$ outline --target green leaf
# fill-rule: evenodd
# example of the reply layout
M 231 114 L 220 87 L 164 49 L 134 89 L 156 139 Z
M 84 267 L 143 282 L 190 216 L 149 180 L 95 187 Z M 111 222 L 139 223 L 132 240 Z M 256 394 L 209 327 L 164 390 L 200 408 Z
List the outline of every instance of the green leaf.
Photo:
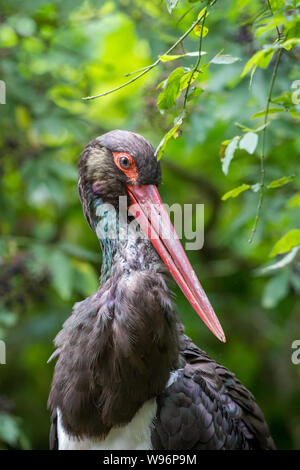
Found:
M 52 283 L 54 287 L 60 296 L 65 300 L 69 299 L 71 296 L 73 284 L 73 272 L 71 264 L 69 258 L 60 251 L 56 250 L 51 253 L 49 261 L 49 267 L 52 277 Z
M 266 187 L 270 189 L 271 189 L 280 187 L 285 185 L 294 180 L 295 176 L 293 175 L 289 176 L 285 176 L 281 178 L 274 180 Z
M 261 22 L 264 26 L 259 27 L 256 32 L 256 37 L 258 37 L 265 32 L 269 31 L 277 27 L 286 21 L 283 14 L 278 14 L 280 15 L 273 16 L 267 19 L 264 18 Z
M 239 57 L 235 57 L 228 54 L 223 54 L 225 55 L 217 54 L 210 62 L 210 63 L 217 64 L 231 64 L 241 60 Z
M 187 87 L 189 83 L 191 84 L 197 79 L 199 75 L 199 71 L 188 71 L 181 77 L 180 82 L 180 86 L 179 91 L 181 92 Z
M 167 80 L 160 84 L 159 83 L 159 87 L 163 87 L 163 91 L 159 95 L 157 103 L 160 110 L 165 110 L 170 108 L 175 105 L 177 99 L 180 95 L 183 90 L 190 84 L 198 78 L 200 72 L 182 68 L 184 67 L 178 67 L 171 73 Z
M 15 313 L 1 308 L 0 313 L 0 324 L 4 326 L 5 327 L 11 327 L 15 325 L 17 321 L 17 317 Z
M 5 413 L 0 413 L 0 440 L 5 441 L 3 442 L 7 443 L 12 446 L 17 446 L 20 431 L 19 430 L 19 420 Z
M 189 91 L 188 98 L 186 99 L 190 100 L 204 93 L 204 90 L 200 87 L 193 87 L 190 92 Z
M 292 38 L 283 42 L 281 45 L 284 49 L 289 50 L 299 44 L 300 40 L 300 38 Z
M 286 205 L 287 208 L 294 208 L 300 206 L 300 193 L 291 197 L 288 201 Z
M 94 269 L 88 263 L 76 261 L 74 264 L 76 269 L 75 276 L 75 286 L 77 290 L 85 296 L 88 296 L 96 292 L 99 286 L 99 282 Z
M 272 98 L 272 103 L 280 104 L 282 106 L 286 108 L 289 107 L 293 106 L 294 104 L 292 100 L 292 94 L 290 91 L 286 91 L 286 92 L 276 97 Z
M 249 132 L 258 133 L 260 132 L 270 124 L 269 120 L 268 122 L 260 126 L 255 128 L 251 128 L 244 125 L 238 122 L 235 122 L 235 125 L 239 128 L 243 130 L 243 132 Z
M 168 131 L 160 142 L 155 152 L 155 156 L 156 154 L 158 161 L 162 157 L 163 153 L 168 141 L 172 138 L 172 137 L 177 138 L 178 134 L 178 130 L 182 123 L 185 116 L 184 112 L 179 115 L 179 116 L 175 118 L 174 122 L 174 126 Z
M 268 114 L 274 114 L 280 112 L 284 112 L 285 110 L 284 108 L 274 107 L 270 107 L 268 111 Z M 257 113 L 252 116 L 251 115 L 251 119 L 259 118 L 260 117 L 265 116 L 266 112 L 266 109 L 263 110 Z
M 284 271 L 272 278 L 266 285 L 263 292 L 262 299 L 262 304 L 264 308 L 274 308 L 279 302 L 281 300 L 287 295 L 289 286 L 289 271 Z
M 283 268 L 290 264 L 295 258 L 298 252 L 299 252 L 300 246 L 298 246 L 293 248 L 290 252 L 277 262 L 270 265 L 256 270 L 256 274 L 261 275 L 267 274 L 268 273 L 272 271 L 278 270 Z
M 244 77 L 251 69 L 255 70 L 258 67 L 263 68 L 267 68 L 270 62 L 275 51 L 275 49 L 271 47 L 259 51 L 254 54 L 249 60 L 246 64 L 242 72 L 241 77 Z
M 159 57 L 162 62 L 166 62 L 179 59 L 179 58 L 192 57 L 198 57 L 199 55 L 199 51 L 195 51 L 193 52 L 189 52 L 184 54 L 174 55 L 168 55 L 170 54 L 164 55 L 160 55 Z M 208 52 L 202 51 L 201 51 L 200 56 L 208 54 L 206 53 Z
M 283 7 L 285 3 L 284 0 L 269 0 L 269 1 L 273 14 L 275 13 Z
M 238 195 L 247 190 L 250 189 L 251 186 L 247 184 L 243 184 L 227 192 L 223 195 L 221 199 L 224 201 L 230 198 L 234 198 L 238 196 Z
M 92 263 L 99 262 L 101 258 L 100 253 L 95 252 L 74 244 L 72 243 L 64 242 L 59 244 L 59 248 L 69 255 L 79 259 L 92 262 Z
M 225 155 L 223 159 L 222 160 L 222 170 L 226 176 L 228 173 L 230 164 L 234 156 L 235 150 L 237 149 L 240 137 L 239 136 L 235 136 L 230 142 L 227 146 L 225 150 Z
M 230 144 L 231 140 L 229 139 L 224 141 L 221 144 L 220 150 L 219 153 L 221 159 L 223 159 L 225 154 L 225 151 L 228 145 Z
M 14 47 L 18 42 L 18 37 L 13 28 L 12 29 L 9 25 L 1 23 L 0 34 L 0 46 L 1 48 L 10 47 Z
M 290 251 L 291 249 L 300 244 L 300 229 L 293 229 L 286 233 L 275 245 L 272 250 L 269 257 L 273 257 L 279 254 L 285 253 Z
M 172 12 L 177 6 L 179 2 L 179 0 L 166 0 L 166 5 L 169 13 L 171 14 Z
M 171 108 L 175 104 L 177 99 L 180 95 L 181 91 L 180 87 L 181 85 L 181 78 L 185 75 L 185 70 L 183 67 L 179 67 L 172 71 L 172 72 L 169 76 L 166 82 L 163 90 L 158 97 L 157 103 L 159 110 L 165 110 Z
M 68 163 L 55 160 L 49 160 L 47 164 L 51 172 L 60 178 L 63 178 L 67 180 L 73 181 L 77 181 L 78 177 L 78 170 L 75 165 Z
M 204 28 L 201 24 L 198 24 L 194 27 L 194 31 L 195 35 L 200 37 L 202 33 L 202 37 L 205 37 L 207 34 L 209 30 L 208 29 L 205 25 Z
M 246 150 L 248 153 L 253 154 L 256 148 L 258 140 L 258 137 L 256 133 L 251 132 L 247 132 L 241 139 L 239 143 L 239 148 L 242 149 Z

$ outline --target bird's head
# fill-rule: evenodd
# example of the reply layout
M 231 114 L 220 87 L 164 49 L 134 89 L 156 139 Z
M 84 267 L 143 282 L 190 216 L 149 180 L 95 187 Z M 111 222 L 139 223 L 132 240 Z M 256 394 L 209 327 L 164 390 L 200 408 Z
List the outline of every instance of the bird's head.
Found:
M 154 154 L 154 148 L 145 138 L 135 133 L 122 130 L 114 130 L 103 135 L 90 142 L 83 152 L 81 157 L 79 166 L 80 170 L 79 191 L 87 187 L 91 188 L 92 193 L 100 197 L 104 201 L 118 207 L 119 196 L 125 196 L 128 192 L 128 186 L 151 184 L 158 186 L 161 180 L 161 173 L 160 164 L 157 160 Z M 80 191 L 81 199 L 85 195 Z
M 157 187 L 161 179 L 161 172 L 160 165 L 156 158 L 153 146 L 143 137 L 132 132 L 120 130 L 114 130 L 103 135 L 90 142 L 81 155 L 79 167 L 79 192 L 85 216 L 91 228 L 95 231 L 95 225 L 93 221 L 93 209 L 97 200 L 114 206 L 118 209 L 120 196 L 128 196 L 128 211 L 131 216 L 135 217 L 138 223 L 151 242 L 179 286 L 192 306 L 207 326 L 221 341 L 225 342 L 225 336 L 221 326 L 207 297 L 191 266 L 174 229 L 168 214 L 162 203 Z

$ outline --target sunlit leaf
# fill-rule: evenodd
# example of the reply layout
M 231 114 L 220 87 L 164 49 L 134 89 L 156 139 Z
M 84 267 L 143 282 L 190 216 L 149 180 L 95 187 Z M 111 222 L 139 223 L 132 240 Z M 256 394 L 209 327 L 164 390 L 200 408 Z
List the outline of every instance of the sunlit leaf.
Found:
M 270 114 L 274 114 L 280 112 L 284 112 L 285 110 L 284 108 L 274 107 L 270 107 L 268 110 L 268 115 Z M 259 118 L 260 117 L 265 116 L 266 112 L 266 109 L 265 109 L 251 116 L 251 119 Z
M 235 123 L 236 126 L 243 130 L 243 132 L 251 132 L 258 133 L 260 132 L 267 127 L 270 123 L 269 121 L 266 123 L 265 123 L 262 125 L 255 128 L 251 128 L 242 124 L 238 122 Z
M 271 189 L 280 187 L 285 185 L 294 180 L 295 176 L 293 175 L 289 176 L 285 176 L 281 178 L 275 180 L 268 184 L 267 188 Z
M 230 142 L 227 146 L 225 150 L 225 154 L 223 159 L 222 160 L 222 169 L 225 175 L 229 174 L 228 173 L 230 164 L 234 156 L 235 150 L 237 149 L 240 137 L 236 135 Z
M 239 57 L 235 57 L 228 54 L 223 54 L 225 55 L 220 54 L 218 55 L 216 55 L 210 62 L 210 63 L 217 64 L 231 64 L 241 60 Z
M 271 258 L 279 254 L 285 253 L 289 251 L 296 246 L 300 245 L 300 229 L 293 229 L 286 233 L 275 245 L 272 250 L 270 254 Z
M 1 24 L 0 33 L 0 46 L 1 48 L 5 48 L 14 47 L 18 42 L 18 37 L 13 28 L 6 24 Z
M 256 148 L 258 140 L 258 137 L 256 133 L 251 132 L 247 132 L 240 140 L 239 144 L 239 148 L 242 149 L 246 150 L 248 153 L 253 154 Z
M 300 38 L 290 38 L 282 43 L 281 46 L 282 47 L 287 50 L 289 50 L 299 44 L 300 40 Z
M 256 52 L 249 60 L 245 66 L 242 72 L 241 77 L 244 77 L 251 69 L 255 70 L 257 66 L 258 67 L 263 68 L 267 68 L 272 58 L 275 51 L 275 49 L 271 48 L 266 48 L 266 49 Z
M 204 28 L 201 24 L 197 24 L 194 28 L 194 32 L 196 36 L 200 36 L 205 37 L 207 34 L 209 30 L 208 29 L 205 25 Z
M 193 52 L 189 52 L 184 54 L 170 55 L 172 54 L 164 55 L 160 55 L 159 57 L 162 62 L 166 62 L 179 59 L 179 58 L 192 57 L 198 57 L 199 55 L 199 51 L 195 51 Z M 200 55 L 202 56 L 207 54 L 207 52 L 203 51 L 201 51 Z
M 243 192 L 249 189 L 250 189 L 251 186 L 247 184 L 243 184 L 229 191 L 223 195 L 221 199 L 224 201 L 230 198 L 234 198 L 236 197 Z
M 270 272 L 278 270 L 283 268 L 289 265 L 295 258 L 300 249 L 300 246 L 298 246 L 293 248 L 290 252 L 277 262 L 265 267 L 256 270 L 256 274 L 260 275 L 264 275 Z
M 271 8 L 273 13 L 275 13 L 283 7 L 285 3 L 284 0 L 269 0 Z
M 291 197 L 287 202 L 286 207 L 289 208 L 294 208 L 300 206 L 300 193 Z
M 284 23 L 285 19 L 283 14 L 278 15 L 267 18 L 268 19 L 264 18 L 261 23 L 264 25 L 260 27 L 257 30 L 255 35 L 258 37 L 260 36 L 264 33 L 273 29 Z

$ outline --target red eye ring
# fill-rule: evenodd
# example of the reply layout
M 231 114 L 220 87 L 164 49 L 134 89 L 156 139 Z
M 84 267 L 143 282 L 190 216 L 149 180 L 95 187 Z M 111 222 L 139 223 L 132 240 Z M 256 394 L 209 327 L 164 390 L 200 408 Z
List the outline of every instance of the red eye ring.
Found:
M 133 157 L 129 154 L 125 152 L 113 152 L 113 155 L 114 161 L 116 165 L 127 177 L 132 183 L 136 182 L 138 177 L 138 173 L 135 164 Z

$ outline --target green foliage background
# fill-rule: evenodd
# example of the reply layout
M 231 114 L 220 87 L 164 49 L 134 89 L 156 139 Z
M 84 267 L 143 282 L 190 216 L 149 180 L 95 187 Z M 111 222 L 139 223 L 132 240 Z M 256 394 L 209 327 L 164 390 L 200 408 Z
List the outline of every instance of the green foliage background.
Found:
M 77 193 L 77 165 L 79 154 L 91 138 L 116 127 L 140 132 L 156 146 L 172 127 L 175 117 L 184 117 L 182 124 L 169 137 L 162 160 L 163 173 L 162 198 L 168 203 L 204 203 L 206 228 L 204 249 L 188 253 L 226 332 L 227 344 L 219 344 L 199 320 L 180 292 L 176 289 L 178 310 L 189 334 L 198 345 L 233 371 L 253 393 L 263 409 L 278 448 L 300 448 L 300 367 L 291 362 L 292 342 L 300 338 L 299 315 L 300 270 L 298 248 L 300 244 L 299 107 L 292 99 L 292 82 L 300 80 L 299 53 L 299 14 L 296 1 L 219 0 L 210 8 L 205 24 L 209 31 L 202 40 L 200 72 L 189 88 L 185 116 L 181 115 L 186 89 L 172 91 L 167 105 L 156 106 L 159 93 L 171 93 L 167 83 L 156 89 L 177 67 L 190 67 L 184 73 L 194 70 L 195 56 L 162 62 L 145 76 L 119 91 L 99 99 L 84 102 L 83 97 L 104 92 L 125 82 L 124 74 L 144 67 L 155 61 L 188 29 L 207 2 L 197 1 L 122 0 L 118 1 L 76 0 L 54 1 L 8 0 L 0 7 L 0 79 L 6 82 L 6 104 L 1 104 L 0 158 L 1 185 L 0 202 L 1 241 L 0 246 L 0 336 L 7 344 L 7 365 L 0 365 L 0 448 L 47 448 L 49 421 L 46 405 L 53 367 L 45 362 L 53 351 L 52 340 L 71 311 L 73 303 L 96 291 L 101 263 L 101 255 L 97 240 L 85 222 Z M 178 55 L 199 50 L 199 28 L 171 53 Z M 222 171 L 222 165 L 233 157 L 231 140 L 249 133 L 250 144 L 236 148 L 227 176 Z M 265 110 L 278 49 L 283 49 L 273 90 L 269 116 Z M 261 188 L 260 162 L 263 130 L 255 130 L 268 121 L 265 133 L 265 182 Z M 262 188 L 264 199 L 253 243 L 248 242 Z M 295 230 L 272 254 L 286 252 L 271 260 L 270 253 L 276 242 L 291 230 Z M 249 73 L 241 76 L 246 64 L 253 56 L 252 65 L 257 68 L 249 87 Z M 218 53 L 242 60 L 228 59 L 210 62 Z M 240 186 L 238 190 L 220 199 L 224 194 Z M 284 178 L 278 182 L 266 188 L 272 181 Z M 281 44 L 292 39 L 287 47 Z

